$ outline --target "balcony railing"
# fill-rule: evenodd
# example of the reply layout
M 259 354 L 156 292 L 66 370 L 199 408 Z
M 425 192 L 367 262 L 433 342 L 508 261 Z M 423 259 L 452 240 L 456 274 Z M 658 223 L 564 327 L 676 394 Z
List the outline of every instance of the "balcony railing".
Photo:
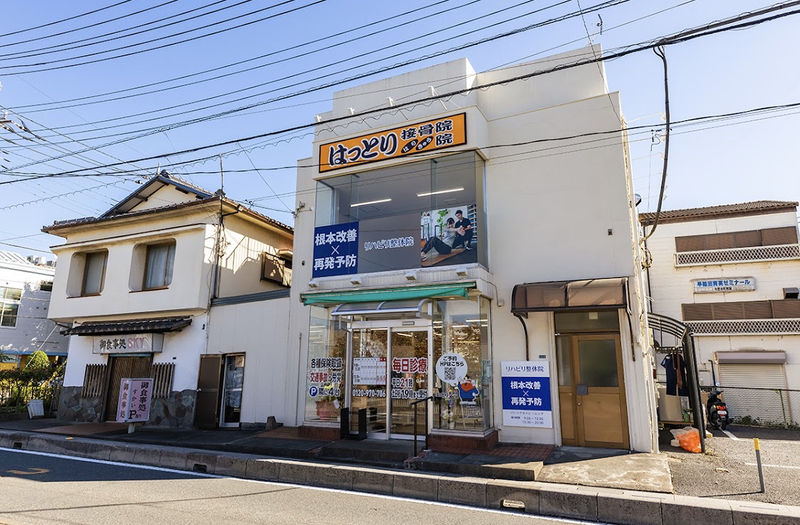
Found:
M 800 319 L 791 318 L 789 319 L 766 319 L 744 320 L 696 321 L 684 322 L 695 336 L 728 335 L 735 334 L 791 334 L 800 335 Z
M 761 246 L 715 250 L 707 250 L 675 253 L 675 267 L 717 264 L 725 264 L 758 262 L 782 260 L 795 260 L 800 259 L 800 245 L 796 244 Z

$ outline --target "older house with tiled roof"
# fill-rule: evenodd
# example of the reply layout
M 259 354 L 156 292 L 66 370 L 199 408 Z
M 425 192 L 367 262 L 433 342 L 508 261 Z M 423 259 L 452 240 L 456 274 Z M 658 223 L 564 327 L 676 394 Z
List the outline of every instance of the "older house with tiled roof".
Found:
M 114 421 L 118 419 L 123 378 L 152 378 L 152 399 L 149 424 L 182 427 L 213 427 L 263 424 L 269 415 L 280 419 L 293 410 L 294 396 L 268 390 L 287 376 L 296 377 L 296 359 L 286 359 L 289 291 L 293 229 L 226 198 L 222 192 L 214 194 L 162 172 L 99 217 L 58 222 L 42 230 L 66 241 L 52 250 L 60 257 L 54 283 L 49 318 L 69 327 L 69 357 L 58 418 L 68 421 Z
M 699 372 L 700 383 L 709 387 L 715 384 L 723 390 L 732 417 L 786 424 L 800 421 L 800 279 L 800 246 L 798 242 L 797 202 L 757 201 L 746 203 L 667 211 L 660 213 L 655 233 L 647 241 L 646 247 L 652 257 L 652 264 L 647 270 L 651 311 L 682 321 L 693 332 Z M 653 228 L 656 218 L 654 213 L 642 213 L 638 216 L 646 232 Z M 666 370 L 659 366 L 662 379 Z

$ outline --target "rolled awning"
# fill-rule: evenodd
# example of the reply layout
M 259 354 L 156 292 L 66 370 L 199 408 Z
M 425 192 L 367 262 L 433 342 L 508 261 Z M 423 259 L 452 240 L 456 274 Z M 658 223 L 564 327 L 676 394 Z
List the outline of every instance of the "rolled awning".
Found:
M 408 300 L 413 299 L 420 300 L 425 298 L 468 297 L 469 290 L 476 287 L 476 282 L 463 283 L 376 289 L 364 290 L 354 290 L 331 292 L 313 292 L 301 294 L 304 304 L 309 305 L 317 304 L 324 305 L 332 305 L 336 304 L 370 302 L 376 303 L 386 301 Z
M 553 311 L 577 309 L 627 308 L 627 295 L 626 290 L 627 278 L 606 278 L 600 279 L 519 284 L 513 288 L 511 310 L 513 314 L 541 311 Z
M 191 324 L 192 318 L 178 317 L 180 318 L 161 318 L 138 320 L 115 321 L 87 322 L 60 332 L 64 335 L 78 335 L 82 336 L 91 335 L 109 335 L 123 333 L 129 334 L 136 333 L 158 333 L 178 331 Z

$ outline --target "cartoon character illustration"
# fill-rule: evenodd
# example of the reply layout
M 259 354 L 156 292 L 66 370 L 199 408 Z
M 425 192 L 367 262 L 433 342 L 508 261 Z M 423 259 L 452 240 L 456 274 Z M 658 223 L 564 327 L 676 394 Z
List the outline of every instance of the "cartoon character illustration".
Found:
M 459 396 L 461 401 L 464 402 L 475 403 L 480 396 L 480 392 L 478 388 L 474 386 L 471 380 L 467 377 L 463 382 L 459 383 L 458 388 Z

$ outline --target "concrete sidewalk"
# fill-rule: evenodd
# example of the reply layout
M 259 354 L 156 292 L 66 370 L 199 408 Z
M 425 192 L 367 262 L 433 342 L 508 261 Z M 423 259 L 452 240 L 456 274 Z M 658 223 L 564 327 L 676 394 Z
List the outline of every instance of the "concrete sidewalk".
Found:
M 525 463 L 526 458 L 430 453 L 394 464 L 392 468 L 368 465 L 369 459 L 348 457 L 349 447 L 365 448 L 365 442 L 334 442 L 341 455 L 320 456 L 332 443 L 297 438 L 293 429 L 278 429 L 274 431 L 172 431 L 165 429 L 126 433 L 127 425 L 107 424 L 58 425 L 54 420 L 0 422 L 0 447 L 35 451 L 201 472 L 226 476 L 309 485 L 391 495 L 490 508 L 501 508 L 510 504 L 524 507 L 525 513 L 631 525 L 650 524 L 800 524 L 800 507 L 683 496 L 666 493 L 661 483 L 646 484 L 647 477 L 658 477 L 658 463 L 636 463 L 637 457 L 650 455 L 627 454 L 575 461 L 586 449 L 558 449 L 563 461 L 540 471 L 536 481 L 502 479 L 505 469 L 515 470 L 515 462 Z M 370 442 L 367 448 L 383 461 L 413 455 L 408 442 Z M 639 479 L 640 491 L 624 487 L 631 479 Z M 466 475 L 457 467 L 466 463 L 477 475 Z M 601 481 L 606 487 L 583 486 Z M 637 473 L 632 477 L 623 473 L 626 469 Z M 263 453 L 269 449 L 277 453 Z

